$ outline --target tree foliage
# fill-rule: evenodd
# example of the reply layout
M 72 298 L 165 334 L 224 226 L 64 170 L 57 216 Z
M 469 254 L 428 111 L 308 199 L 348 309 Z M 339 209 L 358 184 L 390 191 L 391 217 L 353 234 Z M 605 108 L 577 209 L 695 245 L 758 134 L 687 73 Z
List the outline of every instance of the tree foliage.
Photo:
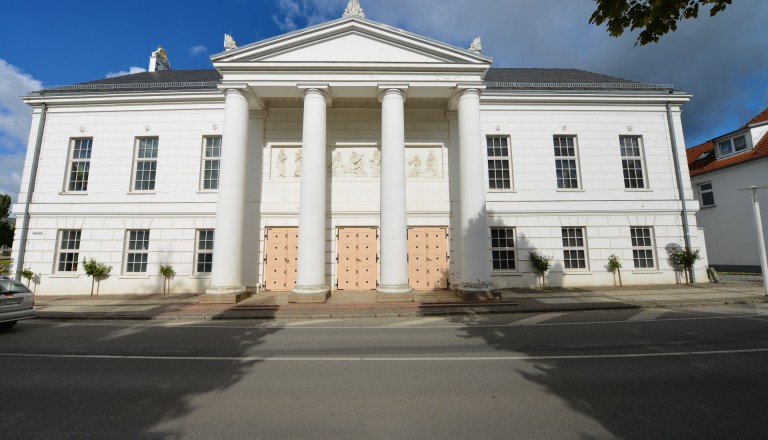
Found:
M 0 219 L 6 218 L 10 215 L 11 199 L 10 195 L 6 194 L 0 194 Z
M 90 258 L 88 261 L 84 256 L 82 266 L 85 272 L 88 276 L 92 277 L 92 281 L 91 296 L 93 296 L 94 282 L 98 280 L 100 285 L 100 279 L 108 277 L 111 271 L 112 267 L 105 264 L 97 261 L 93 258 Z M 98 295 L 98 288 L 97 293 Z
M 641 30 L 636 43 L 642 45 L 658 41 L 661 36 L 677 29 L 677 23 L 683 19 L 697 18 L 700 7 L 710 6 L 709 15 L 714 16 L 731 4 L 733 0 L 593 0 L 598 4 L 590 19 L 590 23 L 600 25 L 605 22 L 610 36 L 619 37 L 627 29 L 633 30 L 637 29 Z

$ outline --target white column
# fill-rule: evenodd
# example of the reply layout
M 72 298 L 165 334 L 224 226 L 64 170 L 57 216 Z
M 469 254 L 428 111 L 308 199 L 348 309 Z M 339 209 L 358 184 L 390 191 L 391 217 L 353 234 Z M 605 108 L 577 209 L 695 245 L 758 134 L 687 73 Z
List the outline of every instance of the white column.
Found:
M 382 124 L 380 198 L 380 281 L 377 291 L 388 294 L 409 293 L 412 289 L 408 282 L 406 206 L 404 125 L 404 108 L 405 94 L 403 90 L 389 87 L 382 92 Z
M 214 259 L 210 286 L 206 291 L 206 302 L 217 302 L 210 296 L 217 295 L 229 296 L 229 300 L 222 298 L 222 302 L 237 302 L 237 296 L 245 294 L 242 275 L 244 214 L 249 112 L 249 105 L 246 97 L 239 89 L 228 89 L 225 93 L 225 105 L 221 160 L 221 172 L 219 182 L 214 243 Z
M 300 185 L 298 256 L 298 266 L 296 284 L 289 298 L 290 302 L 324 302 L 328 296 L 329 288 L 325 283 L 325 243 L 326 221 L 326 97 L 320 89 L 310 88 L 304 91 L 303 137 L 302 144 L 302 169 Z
M 467 89 L 461 93 L 458 103 L 460 180 L 461 272 L 462 281 L 459 287 L 461 291 L 473 292 L 488 291 L 491 279 L 491 271 L 489 233 L 485 203 L 485 182 L 483 162 L 482 139 L 480 129 L 480 91 L 476 89 Z

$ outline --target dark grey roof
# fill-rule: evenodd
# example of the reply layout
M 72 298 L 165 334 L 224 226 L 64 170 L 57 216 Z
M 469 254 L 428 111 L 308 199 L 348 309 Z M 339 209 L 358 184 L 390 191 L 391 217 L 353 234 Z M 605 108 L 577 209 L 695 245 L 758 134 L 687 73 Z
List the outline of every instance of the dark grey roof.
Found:
M 52 86 L 46 87 L 41 91 L 34 93 L 43 95 L 49 93 L 57 94 L 80 93 L 98 93 L 175 90 L 215 89 L 222 78 L 219 72 L 213 69 L 202 69 L 200 70 L 168 70 L 153 72 L 145 72 L 120 76 L 70 85 L 62 86 Z
M 205 82 L 220 81 L 221 79 L 219 72 L 213 69 L 202 69 L 198 70 L 167 70 L 152 72 L 145 72 L 120 76 L 76 84 L 77 85 L 108 84 L 137 84 L 144 83 L 149 84 L 172 83 L 199 82 Z
M 633 81 L 576 69 L 556 68 L 490 68 L 484 79 L 487 82 L 509 82 L 532 83 L 634 83 L 637 81 Z
M 668 84 L 649 84 L 576 69 L 550 68 L 490 68 L 483 79 L 488 89 L 503 90 L 642 90 L 671 90 L 672 86 Z M 72 85 L 47 87 L 38 93 L 102 93 L 131 91 L 215 89 L 222 78 L 219 72 L 213 69 L 202 69 L 200 70 L 170 70 L 132 74 L 86 82 Z
M 483 79 L 487 87 L 494 89 L 541 90 L 666 90 L 672 89 L 672 84 L 649 84 L 586 71 L 577 69 L 557 68 L 490 68 Z

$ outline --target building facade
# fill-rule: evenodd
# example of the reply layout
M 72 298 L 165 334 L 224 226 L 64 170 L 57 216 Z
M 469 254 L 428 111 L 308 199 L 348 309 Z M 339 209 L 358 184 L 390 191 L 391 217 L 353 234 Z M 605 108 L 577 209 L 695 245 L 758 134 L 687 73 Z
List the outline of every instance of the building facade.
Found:
M 481 53 L 478 39 L 468 51 L 372 21 L 353 11 L 340 19 L 240 47 L 227 37 L 225 51 L 212 57 L 213 70 L 170 71 L 163 51 L 154 52 L 149 72 L 40 91 L 24 98 L 34 110 L 30 141 L 16 216 L 25 218 L 26 232 L 18 230 L 15 260 L 39 274 L 38 293 L 83 293 L 91 286 L 81 267 L 83 258 L 92 258 L 112 266 L 112 274 L 101 282 L 101 293 L 161 292 L 160 264 L 172 264 L 177 274 L 172 284 L 173 292 L 205 292 L 206 301 L 237 301 L 245 291 L 291 290 L 291 301 L 323 301 L 331 290 L 378 289 L 380 300 L 408 300 L 412 289 L 453 289 L 465 296 L 492 288 L 535 286 L 537 278 L 528 255 L 533 250 L 553 257 L 547 284 L 569 286 L 614 284 L 606 262 L 614 253 L 621 259 L 625 284 L 672 283 L 677 279 L 664 250 L 686 242 L 674 162 L 685 158 L 680 110 L 690 97 L 665 85 L 644 84 L 578 70 L 491 68 L 491 59 Z M 696 205 L 683 164 L 683 189 L 691 245 L 706 254 L 703 238 L 696 226 Z M 27 208 L 30 180 L 35 184 Z
M 743 189 L 753 186 L 764 187 L 757 192 L 760 204 L 763 230 L 768 230 L 768 190 L 768 183 L 768 108 L 741 127 L 687 150 L 689 170 L 694 190 L 694 196 L 698 199 L 701 209 L 697 215 L 698 224 L 705 229 L 710 252 L 710 264 L 717 270 L 745 272 L 760 272 L 760 259 L 756 228 L 753 212 L 751 192 Z

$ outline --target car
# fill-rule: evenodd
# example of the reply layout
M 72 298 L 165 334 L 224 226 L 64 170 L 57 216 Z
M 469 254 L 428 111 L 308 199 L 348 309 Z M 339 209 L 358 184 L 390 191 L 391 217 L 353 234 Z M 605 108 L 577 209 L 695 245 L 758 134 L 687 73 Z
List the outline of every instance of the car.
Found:
M 34 295 L 32 291 L 22 283 L 18 281 L 10 279 L 0 279 L 0 329 L 10 328 L 16 324 L 18 320 L 33 318 L 36 314 L 34 307 Z

